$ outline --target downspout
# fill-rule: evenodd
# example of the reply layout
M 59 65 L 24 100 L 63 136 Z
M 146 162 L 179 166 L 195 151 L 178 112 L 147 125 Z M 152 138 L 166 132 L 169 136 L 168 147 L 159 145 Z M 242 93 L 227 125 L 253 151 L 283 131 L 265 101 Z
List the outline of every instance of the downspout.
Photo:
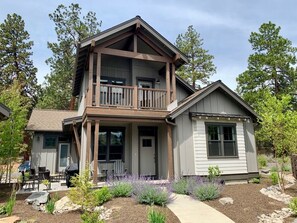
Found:
M 165 118 L 165 122 L 170 125 L 174 126 L 178 125 L 177 124 L 168 120 L 168 118 Z

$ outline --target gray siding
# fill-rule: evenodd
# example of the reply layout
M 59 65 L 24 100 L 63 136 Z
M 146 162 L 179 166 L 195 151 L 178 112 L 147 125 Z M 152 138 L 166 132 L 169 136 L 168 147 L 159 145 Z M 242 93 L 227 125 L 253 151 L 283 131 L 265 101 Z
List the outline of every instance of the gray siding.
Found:
M 126 58 L 118 57 L 107 56 L 103 56 L 102 58 L 101 75 L 101 76 L 105 76 L 117 78 L 121 78 L 126 80 L 126 85 L 131 85 L 131 60 Z
M 245 145 L 247 160 L 247 164 L 248 172 L 258 172 L 257 155 L 255 139 L 254 132 L 254 124 L 250 122 L 246 122 L 244 123 L 245 137 Z

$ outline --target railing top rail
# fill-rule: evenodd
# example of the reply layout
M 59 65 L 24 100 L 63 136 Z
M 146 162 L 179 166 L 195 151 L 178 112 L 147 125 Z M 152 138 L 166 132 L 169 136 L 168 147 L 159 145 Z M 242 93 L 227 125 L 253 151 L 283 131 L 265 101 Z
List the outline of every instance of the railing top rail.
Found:
M 167 91 L 163 89 L 148 88 L 147 88 L 138 88 L 138 90 L 149 91 L 161 92 L 165 92 L 166 94 Z

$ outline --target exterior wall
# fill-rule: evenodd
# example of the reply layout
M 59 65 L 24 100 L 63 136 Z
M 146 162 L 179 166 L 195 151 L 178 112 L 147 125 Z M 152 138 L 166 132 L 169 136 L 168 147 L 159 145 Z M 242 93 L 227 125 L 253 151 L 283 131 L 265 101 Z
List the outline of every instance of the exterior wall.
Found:
M 250 122 L 246 122 L 244 123 L 244 127 L 245 133 L 244 131 L 245 137 L 245 143 L 247 162 L 248 173 L 254 172 L 258 172 L 257 153 L 256 149 L 256 145 L 254 133 L 254 124 Z
M 78 107 L 78 116 L 82 116 L 83 112 L 84 112 L 86 97 L 86 91 L 88 83 L 88 72 L 85 72 L 82 83 L 79 96 L 78 101 L 79 99 L 78 104 L 79 102 Z
M 43 148 L 44 142 L 44 134 L 47 134 L 45 133 L 35 133 L 33 138 L 31 156 L 31 162 L 32 168 L 38 169 L 39 166 L 45 166 L 47 170 L 48 168 L 52 174 L 58 172 L 58 167 L 59 147 L 59 142 L 58 142 L 56 147 L 54 148 L 45 149 Z M 69 164 L 75 162 L 77 162 L 77 157 L 74 145 L 73 145 L 72 141 L 69 142 L 70 146 L 69 158 L 68 160 Z M 59 134 L 58 132 L 57 135 Z
M 223 175 L 228 174 L 234 174 L 247 173 L 247 165 L 246 158 L 245 143 L 243 126 L 243 122 L 236 122 L 236 129 L 238 156 L 238 158 L 231 158 L 209 159 L 207 156 L 207 142 L 205 130 L 205 123 L 207 121 L 202 120 L 193 120 L 193 130 L 194 152 L 195 175 L 208 175 L 208 167 L 218 165 Z M 209 122 L 217 122 L 214 120 L 206 120 Z M 225 120 L 224 123 L 228 123 Z M 229 123 L 235 123 L 230 121 Z
M 180 86 L 181 85 L 176 84 L 176 96 L 177 102 L 179 102 L 183 100 L 184 99 L 190 95 Z

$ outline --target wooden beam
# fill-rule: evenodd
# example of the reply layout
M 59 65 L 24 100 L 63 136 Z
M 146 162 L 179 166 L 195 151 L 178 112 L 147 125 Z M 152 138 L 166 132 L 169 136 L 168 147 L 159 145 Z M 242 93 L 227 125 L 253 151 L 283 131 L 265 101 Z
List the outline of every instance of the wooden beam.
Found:
M 94 140 L 94 163 L 93 161 L 94 165 L 93 179 L 93 183 L 96 185 L 97 185 L 98 179 L 98 158 L 99 142 L 98 144 L 99 140 L 98 138 L 99 134 L 99 121 L 96 121 L 95 123 Z
M 174 176 L 174 172 L 173 159 L 173 151 L 172 134 L 172 129 L 171 125 L 167 124 L 167 158 L 168 174 L 168 180 L 173 180 Z
M 138 108 L 138 88 L 135 84 L 133 92 L 133 108 L 136 109 Z
M 91 120 L 87 120 L 87 141 L 86 156 L 86 168 L 89 168 L 90 161 L 91 151 L 91 124 L 92 126 Z
M 148 38 L 143 34 L 142 33 L 138 33 L 139 38 L 140 38 L 154 50 L 160 55 L 165 57 L 169 57 L 157 46 Z
M 79 159 L 80 159 L 81 153 L 81 143 L 79 139 L 77 128 L 75 123 L 73 123 L 73 129 L 75 138 L 76 146 L 77 144 L 76 149 L 76 150 L 78 158 Z
M 175 65 L 176 64 L 172 63 L 172 70 L 171 68 L 172 74 L 171 73 L 172 77 L 172 101 L 175 101 L 176 99 L 176 82 L 175 69 Z
M 159 62 L 171 62 L 173 61 L 169 58 L 168 58 L 162 56 L 147 54 L 140 53 L 127 51 L 115 49 L 108 48 L 105 48 L 98 50 L 95 52 L 100 52 L 103 54 L 111 55 L 116 56 L 130 58 L 143 60 Z
M 168 106 L 170 103 L 170 69 L 168 61 L 166 64 L 166 105 Z
M 125 33 L 117 37 L 111 39 L 101 44 L 97 47 L 96 46 L 96 51 L 101 50 L 99 49 L 105 48 L 117 42 L 118 42 L 123 39 L 133 35 L 135 33 L 131 32 L 126 32 L 128 33 Z
M 141 25 L 140 22 L 137 22 L 136 25 L 136 30 L 138 30 L 139 29 Z
M 97 65 L 96 76 L 97 74 L 96 79 L 96 87 L 95 98 L 95 102 L 96 106 L 100 106 L 100 87 L 101 71 L 101 53 L 97 53 Z
M 89 74 L 88 87 L 87 104 L 88 106 L 92 106 L 93 89 L 93 68 L 94 56 L 92 51 L 89 56 Z
M 179 59 L 181 58 L 180 54 L 176 54 L 173 58 L 173 63 L 174 63 Z
M 135 52 L 136 53 L 138 48 L 137 47 L 137 36 L 138 35 L 134 34 L 133 43 L 133 52 Z
M 93 40 L 91 40 L 91 43 L 90 52 L 93 52 L 95 47 L 95 41 Z

